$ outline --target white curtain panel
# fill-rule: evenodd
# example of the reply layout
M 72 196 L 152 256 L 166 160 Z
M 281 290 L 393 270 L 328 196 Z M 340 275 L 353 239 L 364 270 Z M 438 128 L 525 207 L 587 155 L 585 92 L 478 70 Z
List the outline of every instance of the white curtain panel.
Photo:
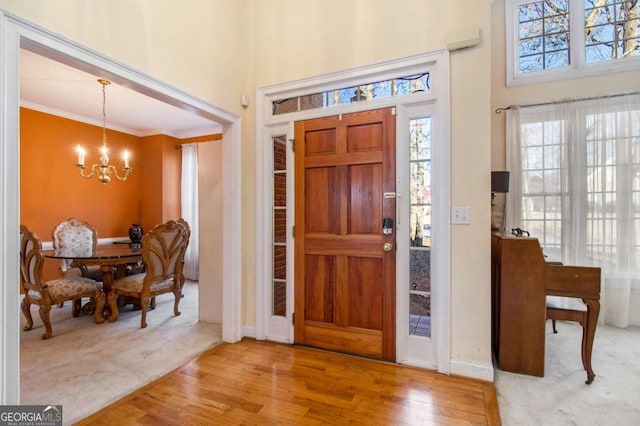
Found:
M 191 229 L 191 235 L 189 244 L 185 255 L 184 272 L 185 278 L 192 280 L 198 280 L 199 242 L 198 188 L 198 143 L 182 145 L 182 165 L 181 188 L 181 210 L 182 218 L 187 221 Z
M 601 308 L 600 320 L 617 327 L 640 326 L 640 93 L 509 109 L 508 113 L 507 140 L 507 167 L 511 172 L 511 189 L 507 196 L 507 231 L 516 226 L 530 231 L 531 236 L 539 239 L 545 253 L 567 264 L 600 266 L 602 271 Z

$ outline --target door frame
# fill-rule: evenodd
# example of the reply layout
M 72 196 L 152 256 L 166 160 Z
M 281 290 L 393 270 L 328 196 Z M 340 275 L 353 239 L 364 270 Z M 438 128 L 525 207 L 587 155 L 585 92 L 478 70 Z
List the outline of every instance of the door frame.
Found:
M 209 264 L 219 264 L 222 269 L 222 283 L 204 279 L 201 272 L 201 282 L 208 282 L 200 287 L 200 307 L 209 306 L 213 309 L 200 310 L 200 321 L 217 322 L 221 317 L 223 340 L 233 342 L 241 340 L 242 296 L 241 240 L 236 236 L 241 235 L 241 121 L 239 117 L 99 53 L 9 13 L 0 10 L 0 113 L 0 235 L 3 245 L 0 249 L 0 329 L 2 333 L 0 340 L 0 405 L 18 405 L 20 401 L 20 362 L 19 259 L 19 207 L 20 203 L 19 182 L 19 110 L 20 106 L 19 87 L 19 49 L 24 48 L 87 72 L 101 75 L 151 97 L 198 114 L 221 124 L 223 129 L 222 147 L 223 219 L 222 243 L 225 248 L 221 259 L 209 259 Z M 207 263 L 207 250 L 201 250 L 201 265 Z M 207 233 L 207 223 L 202 223 L 200 233 Z M 221 293 L 224 297 L 221 301 L 215 296 Z
M 294 287 L 292 271 L 287 270 L 287 317 L 275 317 L 271 314 L 272 256 L 271 198 L 272 194 L 272 137 L 285 130 L 288 141 L 294 139 L 292 124 L 296 121 L 382 108 L 395 107 L 400 111 L 407 107 L 433 103 L 438 119 L 437 139 L 443 143 L 440 161 L 444 161 L 440 179 L 441 186 L 437 194 L 433 194 L 433 203 L 440 205 L 442 214 L 434 225 L 433 239 L 439 242 L 438 266 L 435 271 L 434 279 L 438 279 L 438 291 L 431 295 L 435 308 L 433 317 L 435 328 L 437 365 L 422 365 L 419 359 L 407 359 L 403 349 L 408 336 L 401 335 L 399 325 L 408 320 L 408 308 L 399 307 L 400 301 L 408 299 L 400 296 L 397 279 L 396 301 L 396 356 L 397 362 L 430 368 L 446 374 L 450 372 L 451 357 L 450 352 L 450 225 L 449 221 L 450 189 L 450 97 L 449 53 L 445 48 L 304 79 L 260 87 L 256 91 L 256 233 L 255 258 L 259 260 L 256 265 L 256 329 L 245 331 L 259 339 L 293 343 L 293 325 L 292 316 Z M 318 109 L 276 115 L 272 115 L 272 101 L 282 99 L 410 75 L 416 75 L 426 71 L 430 71 L 432 89 L 427 92 Z M 397 151 L 401 140 L 406 140 L 401 123 L 397 123 L 396 129 Z M 287 176 L 293 176 L 293 164 L 288 164 Z M 293 250 L 293 237 L 289 235 L 288 250 Z M 401 259 L 397 258 L 397 265 L 401 266 Z M 436 226 L 442 227 L 436 234 Z

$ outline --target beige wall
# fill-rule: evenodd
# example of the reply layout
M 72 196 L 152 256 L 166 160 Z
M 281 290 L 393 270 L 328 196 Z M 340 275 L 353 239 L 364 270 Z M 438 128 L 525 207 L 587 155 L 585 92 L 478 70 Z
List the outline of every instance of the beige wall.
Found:
M 188 93 L 195 95 L 231 112 L 239 114 L 241 108 L 239 98 L 241 91 L 246 58 L 244 8 L 247 0 L 186 0 L 178 2 L 174 0 L 116 0 L 102 1 L 80 0 L 0 0 L 0 8 L 148 74 Z
M 489 202 L 490 138 L 491 9 L 489 1 L 438 0 L 236 0 L 186 1 L 156 0 L 152 1 L 112 0 L 103 3 L 77 0 L 43 1 L 0 0 L 0 7 L 221 107 L 242 115 L 243 163 L 243 194 L 242 241 L 249 241 L 243 247 L 243 325 L 255 326 L 255 263 L 257 254 L 251 240 L 256 231 L 255 192 L 255 105 L 243 111 L 239 104 L 240 94 L 247 94 L 253 99 L 257 87 L 324 73 L 444 47 L 449 35 L 474 25 L 480 27 L 482 40 L 479 46 L 451 53 L 452 126 L 452 205 L 471 207 L 471 225 L 452 226 L 452 302 L 452 358 L 458 363 L 491 367 L 490 338 Z

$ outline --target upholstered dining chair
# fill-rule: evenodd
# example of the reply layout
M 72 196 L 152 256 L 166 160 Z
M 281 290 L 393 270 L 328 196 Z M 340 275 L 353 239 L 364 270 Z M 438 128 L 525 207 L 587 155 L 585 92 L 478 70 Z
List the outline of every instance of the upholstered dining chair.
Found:
M 113 282 L 107 298 L 111 313 L 108 319 L 111 323 L 117 319 L 119 314 L 117 301 L 119 296 L 126 296 L 139 299 L 141 314 L 141 328 L 147 327 L 146 316 L 152 298 L 162 294 L 172 292 L 174 296 L 174 315 L 180 315 L 179 304 L 181 297 L 181 285 L 183 281 L 183 261 L 188 239 L 186 227 L 171 219 L 166 223 L 158 225 L 143 237 L 141 254 L 146 267 L 146 271 L 138 274 L 127 275 Z
M 97 245 L 97 232 L 89 223 L 75 218 L 69 218 L 58 223 L 53 231 L 53 245 L 54 249 L 67 248 L 73 249 L 86 250 L 94 249 Z M 76 273 L 79 270 L 81 276 L 93 279 L 102 282 L 102 273 L 99 267 L 88 267 L 85 265 L 75 265 L 72 260 L 63 259 L 60 268 L 63 276 Z
M 35 233 L 22 224 L 20 230 L 21 237 L 20 256 L 20 280 L 24 296 L 21 306 L 22 311 L 26 319 L 25 331 L 31 330 L 33 326 L 33 319 L 31 313 L 31 304 L 38 305 L 40 317 L 45 327 L 45 332 L 41 338 L 46 339 L 52 337 L 52 327 L 49 315 L 52 305 L 61 304 L 66 301 L 73 301 L 72 315 L 76 318 L 79 314 L 79 304 L 74 302 L 84 297 L 95 297 L 97 309 L 103 309 L 105 304 L 105 296 L 103 292 L 101 283 L 86 277 L 71 275 L 48 281 L 44 281 L 42 273 L 44 262 L 41 242 Z
M 187 233 L 185 248 L 185 254 L 188 247 L 189 242 L 191 233 L 190 227 L 188 223 L 185 219 L 181 218 L 176 221 L 178 225 L 180 225 L 184 227 Z M 184 270 L 184 254 L 182 257 L 182 270 L 180 286 L 181 291 L 184 286 L 185 279 Z M 151 296 L 150 301 L 150 309 L 155 309 L 156 305 L 156 298 Z M 181 294 L 181 298 L 183 298 L 185 294 Z

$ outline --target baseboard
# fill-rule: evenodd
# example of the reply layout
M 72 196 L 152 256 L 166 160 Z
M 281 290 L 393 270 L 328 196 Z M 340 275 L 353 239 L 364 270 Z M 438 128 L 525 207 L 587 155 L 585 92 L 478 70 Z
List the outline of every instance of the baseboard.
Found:
M 450 374 L 454 375 L 467 377 L 485 381 L 494 382 L 494 370 L 493 365 L 482 365 L 456 360 L 451 360 L 450 365 L 451 369 Z
M 242 337 L 247 337 L 256 338 L 256 330 L 255 326 L 251 326 L 246 325 L 242 326 Z

